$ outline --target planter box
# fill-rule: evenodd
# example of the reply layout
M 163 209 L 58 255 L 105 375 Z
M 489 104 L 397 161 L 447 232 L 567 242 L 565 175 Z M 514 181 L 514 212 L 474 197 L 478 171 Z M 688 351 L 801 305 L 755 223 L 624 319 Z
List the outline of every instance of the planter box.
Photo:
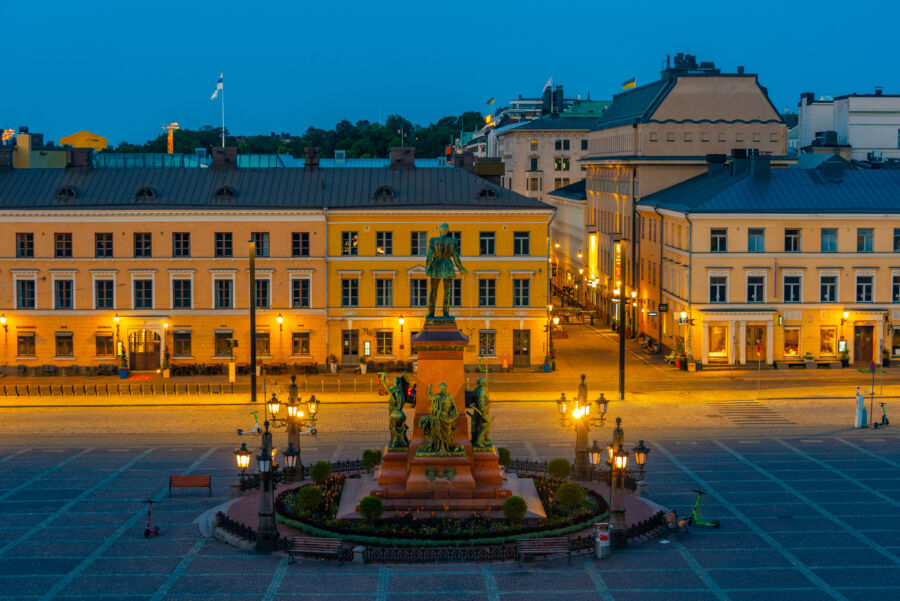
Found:
M 127 379 L 128 375 L 128 370 L 120 367 L 119 372 L 120 379 Z

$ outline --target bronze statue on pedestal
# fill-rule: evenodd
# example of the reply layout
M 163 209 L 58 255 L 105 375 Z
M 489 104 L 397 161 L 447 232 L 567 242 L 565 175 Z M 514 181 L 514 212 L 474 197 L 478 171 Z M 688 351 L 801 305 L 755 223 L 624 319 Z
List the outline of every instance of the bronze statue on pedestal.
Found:
M 418 448 L 421 453 L 445 454 L 456 454 L 462 449 L 453 443 L 453 433 L 456 429 L 455 422 L 459 415 L 453 396 L 447 392 L 447 385 L 442 382 L 438 394 L 432 394 L 432 385 L 428 390 L 428 398 L 431 402 L 431 414 L 422 416 L 418 424 L 423 428 L 424 440 L 423 444 Z
M 384 373 L 379 373 L 379 377 L 382 385 L 388 392 L 389 413 L 390 425 L 390 441 L 388 445 L 390 449 L 401 449 L 408 448 L 409 442 L 407 434 L 408 428 L 406 424 L 406 416 L 403 410 L 406 400 L 406 396 L 401 383 L 401 378 L 395 377 L 393 386 L 388 386 L 387 375 Z
M 490 429 L 491 425 L 490 410 L 490 402 L 487 383 L 487 378 L 483 377 L 477 381 L 478 386 L 475 388 L 474 393 L 475 400 L 470 415 L 472 419 L 471 428 L 471 441 L 474 448 L 479 450 L 492 448 L 493 444 L 490 438 Z
M 460 251 L 456 239 L 449 235 L 449 224 L 443 223 L 440 227 L 440 236 L 429 238 L 425 269 L 429 280 L 428 305 L 427 318 L 435 318 L 438 285 L 443 281 L 443 317 L 450 318 L 449 310 L 452 288 L 452 281 L 457 276 L 454 267 L 462 274 L 467 273 L 460 260 Z

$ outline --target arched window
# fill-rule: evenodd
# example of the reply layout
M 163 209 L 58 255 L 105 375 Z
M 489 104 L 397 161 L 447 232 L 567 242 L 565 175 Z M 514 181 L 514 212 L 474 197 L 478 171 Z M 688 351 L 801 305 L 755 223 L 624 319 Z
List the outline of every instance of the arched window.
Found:
M 492 200 L 497 198 L 497 194 L 496 191 L 489 187 L 485 187 L 480 190 L 478 194 L 478 198 L 482 200 Z
M 225 203 L 233 201 L 236 196 L 236 191 L 229 186 L 223 186 L 216 191 L 215 196 L 215 200 L 218 202 L 225 202 Z
M 375 200 L 382 201 L 388 201 L 393 199 L 395 195 L 393 189 L 389 186 L 381 186 L 376 189 L 374 196 Z
M 64 186 L 59 188 L 56 194 L 56 200 L 59 202 L 71 202 L 77 199 L 77 194 L 73 187 L 68 186 Z
M 141 202 L 148 202 L 152 201 L 156 199 L 156 195 L 155 191 L 151 188 L 147 187 L 141 187 L 137 192 L 135 196 L 136 201 Z

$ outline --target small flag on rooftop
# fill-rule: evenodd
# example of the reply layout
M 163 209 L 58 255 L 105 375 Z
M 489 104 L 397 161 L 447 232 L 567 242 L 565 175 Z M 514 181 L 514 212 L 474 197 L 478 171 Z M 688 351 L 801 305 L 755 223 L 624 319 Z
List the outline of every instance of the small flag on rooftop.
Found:
M 488 100 L 487 100 L 485 104 L 488 105 L 490 105 L 494 103 L 495 101 L 495 97 L 493 97 Z
M 211 96 L 211 100 L 216 99 L 219 93 L 219 92 L 223 90 L 223 73 L 221 73 L 218 80 L 215 90 Z
M 621 86 L 623 90 L 631 88 L 636 87 L 636 79 L 637 78 L 633 77 L 625 81 Z

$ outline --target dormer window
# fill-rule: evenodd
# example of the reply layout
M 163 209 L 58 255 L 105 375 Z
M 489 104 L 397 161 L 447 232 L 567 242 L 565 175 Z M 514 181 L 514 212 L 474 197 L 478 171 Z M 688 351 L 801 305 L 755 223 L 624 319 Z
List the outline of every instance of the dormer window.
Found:
M 393 189 L 389 186 L 380 186 L 375 192 L 374 196 L 375 200 L 382 201 L 388 201 L 394 199 L 395 195 Z
M 71 202 L 77 199 L 77 194 L 73 187 L 68 186 L 64 186 L 59 188 L 56 194 L 56 200 L 59 202 Z
M 482 200 L 493 200 L 497 198 L 497 194 L 496 191 L 489 187 L 485 187 L 480 190 L 478 194 L 478 198 Z
M 225 186 L 218 189 L 215 194 L 215 200 L 218 202 L 229 202 L 233 201 L 236 196 L 236 191 L 229 186 Z
M 135 196 L 136 201 L 141 202 L 150 202 L 156 199 L 156 195 L 155 191 L 151 188 L 147 187 L 141 187 L 137 192 Z

